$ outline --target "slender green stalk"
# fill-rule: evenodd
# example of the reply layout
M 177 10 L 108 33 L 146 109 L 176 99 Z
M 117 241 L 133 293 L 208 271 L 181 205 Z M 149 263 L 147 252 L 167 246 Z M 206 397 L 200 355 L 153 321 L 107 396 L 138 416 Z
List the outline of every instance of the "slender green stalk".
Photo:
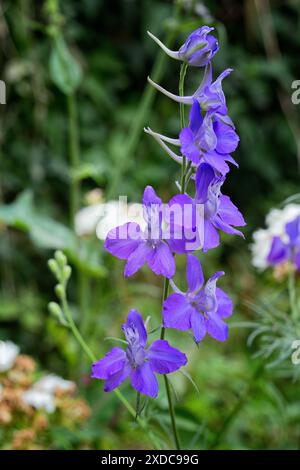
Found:
M 288 279 L 288 282 L 289 298 L 292 316 L 293 320 L 297 320 L 298 316 L 297 296 L 296 295 L 296 282 L 295 271 L 291 265 L 290 267 Z
M 168 402 L 169 413 L 171 422 L 172 429 L 175 445 L 177 450 L 180 450 L 180 446 L 178 434 L 176 424 L 175 414 L 173 402 L 169 383 L 167 375 L 164 375 L 164 378 L 166 391 Z M 165 278 L 164 282 L 163 297 L 162 303 L 165 301 L 168 296 L 169 286 L 169 279 Z M 165 334 L 165 329 L 162 325 L 161 331 L 161 335 L 160 338 L 164 340 Z
M 165 385 L 168 401 L 169 407 L 169 411 L 171 422 L 174 440 L 175 442 L 176 450 L 180 450 L 180 445 L 179 438 L 177 430 L 175 416 L 175 412 L 173 403 L 172 398 L 169 381 L 168 382 L 168 378 L 165 374 L 164 377 Z
M 77 119 L 77 112 L 76 99 L 74 94 L 67 95 L 68 116 L 69 138 L 69 147 L 70 167 L 71 171 L 70 194 L 70 224 L 72 228 L 74 228 L 75 220 L 75 216 L 77 211 L 79 207 L 80 197 L 79 192 L 80 190 L 79 181 L 75 174 L 78 169 L 80 161 L 79 148 L 78 124 Z
M 182 96 L 184 95 L 184 83 L 187 69 L 188 65 L 187 63 L 183 63 L 181 66 L 180 70 L 179 87 L 179 95 Z M 181 176 L 181 193 L 184 193 L 185 191 L 186 175 L 187 171 L 186 158 L 184 155 L 182 159 Z M 180 103 L 180 121 L 181 129 L 185 127 L 185 113 L 184 104 Z
M 87 344 L 83 338 L 74 322 L 73 317 L 68 304 L 65 291 L 64 292 L 61 299 L 62 303 L 63 310 L 69 324 L 71 330 L 74 336 L 89 359 L 93 363 L 97 361 L 96 355 L 92 351 Z M 146 422 L 138 416 L 136 416 L 136 412 L 131 405 L 123 395 L 119 389 L 115 389 L 114 393 L 127 409 L 131 415 L 137 422 L 140 426 L 148 435 L 151 441 L 156 449 L 160 447 L 157 442 L 153 433 L 149 430 Z
M 164 279 L 163 297 L 162 304 L 165 301 L 168 296 L 169 286 L 169 279 L 167 278 Z M 165 333 L 165 329 L 162 325 L 161 332 L 161 334 L 160 339 L 164 339 Z

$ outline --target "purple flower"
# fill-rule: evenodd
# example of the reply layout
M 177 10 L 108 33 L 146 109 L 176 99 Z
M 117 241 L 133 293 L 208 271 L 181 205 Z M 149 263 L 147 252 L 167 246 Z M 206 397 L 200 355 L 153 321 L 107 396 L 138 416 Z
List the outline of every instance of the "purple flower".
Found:
M 184 331 L 192 329 L 195 343 L 200 343 L 206 334 L 219 341 L 225 341 L 228 336 L 228 326 L 222 319 L 231 316 L 233 307 L 231 299 L 228 296 L 222 289 L 216 287 L 216 283 L 219 277 L 225 274 L 222 272 L 216 272 L 204 285 L 204 278 L 200 262 L 194 255 L 187 255 L 187 267 L 186 274 L 188 289 L 187 293 L 181 292 L 172 282 L 175 293 L 171 294 L 165 301 L 163 305 L 163 323 L 166 328 L 173 328 Z
M 289 260 L 294 263 L 298 271 L 300 271 L 300 215 L 293 220 L 285 225 L 285 232 L 287 236 L 287 240 L 283 241 L 279 236 L 274 236 L 272 242 L 271 248 L 267 258 L 267 260 L 271 265 L 275 265 L 280 264 Z
M 186 62 L 192 66 L 201 67 L 206 66 L 218 50 L 218 41 L 213 35 L 208 34 L 215 29 L 207 26 L 202 26 L 190 34 L 183 45 L 182 45 L 178 51 L 173 51 L 168 48 L 156 37 L 152 33 L 148 32 L 148 35 L 163 49 L 166 54 L 175 59 Z
M 235 131 L 234 125 L 229 117 L 212 112 L 207 112 L 203 118 L 201 112 L 200 106 L 198 101 L 194 100 L 191 110 L 190 115 L 189 127 L 182 129 L 180 133 L 181 151 L 183 155 L 197 165 L 201 161 L 210 164 L 215 170 L 223 175 L 229 171 L 229 167 L 226 161 L 230 162 L 237 165 L 235 161 L 229 154 L 235 150 L 239 142 L 239 138 Z
M 194 199 L 186 194 L 175 195 L 169 202 L 170 209 L 176 214 L 177 211 L 185 214 L 189 214 L 189 217 L 185 217 L 182 222 L 186 227 L 190 224 L 189 228 L 194 232 L 198 239 L 198 248 L 202 246 L 204 252 L 219 245 L 219 238 L 218 229 L 226 233 L 238 235 L 243 237 L 243 234 L 233 226 L 244 226 L 245 222 L 243 216 L 229 198 L 221 193 L 221 187 L 225 180 L 224 176 L 216 177 L 212 167 L 205 163 L 199 165 L 196 174 L 196 193 Z M 179 216 L 175 215 L 177 222 L 181 220 Z M 201 208 L 200 220 L 198 213 Z M 197 245 L 195 242 L 195 249 Z
M 164 208 L 161 200 L 156 194 L 154 190 L 151 186 L 146 186 L 143 197 L 144 217 L 147 226 L 143 231 L 138 224 L 131 222 L 125 224 L 110 231 L 108 234 L 104 245 L 106 250 L 118 258 L 127 260 L 124 271 L 125 277 L 133 276 L 146 262 L 153 272 L 158 275 L 162 275 L 168 278 L 173 277 L 176 267 L 172 250 L 176 249 L 172 244 L 172 240 L 164 241 L 165 233 L 163 229 L 164 217 Z
M 183 104 L 192 105 L 195 99 L 198 101 L 203 111 L 215 111 L 223 115 L 227 115 L 227 109 L 225 96 L 222 87 L 222 80 L 232 72 L 232 69 L 227 69 L 222 72 L 214 82 L 212 82 L 212 69 L 210 61 L 206 66 L 203 79 L 198 89 L 190 96 L 179 96 L 169 92 L 159 85 L 154 82 L 148 77 L 148 80 L 156 89 L 175 101 Z
M 126 351 L 116 346 L 101 359 L 92 365 L 92 378 L 101 379 L 105 380 L 104 391 L 109 392 L 120 386 L 129 377 L 132 386 L 139 392 L 154 398 L 158 393 L 158 384 L 155 373 L 162 374 L 168 374 L 177 370 L 188 362 L 185 354 L 174 348 L 165 340 L 160 340 L 154 341 L 150 347 L 146 349 L 147 335 L 146 329 L 141 316 L 137 310 L 130 310 L 127 321 L 122 327 L 128 344 Z

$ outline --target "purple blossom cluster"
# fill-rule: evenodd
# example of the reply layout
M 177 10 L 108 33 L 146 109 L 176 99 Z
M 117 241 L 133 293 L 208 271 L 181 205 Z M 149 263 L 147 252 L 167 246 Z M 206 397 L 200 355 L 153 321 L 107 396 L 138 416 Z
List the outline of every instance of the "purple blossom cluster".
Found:
M 181 129 L 177 138 L 171 138 L 153 131 L 149 128 L 145 129 L 181 167 L 182 177 L 179 194 L 174 195 L 165 205 L 150 185 L 145 188 L 143 198 L 144 226 L 130 222 L 115 228 L 108 233 L 105 243 L 105 249 L 114 256 L 125 261 L 124 276 L 131 277 L 146 264 L 155 274 L 170 280 L 173 293 L 165 297 L 162 309 L 162 329 L 171 328 L 182 331 L 191 330 L 195 341 L 198 345 L 207 334 L 218 341 L 225 341 L 228 336 L 228 328 L 225 319 L 231 316 L 233 308 L 232 302 L 226 293 L 216 284 L 224 272 L 216 272 L 205 282 L 200 262 L 193 252 L 197 250 L 207 251 L 220 245 L 220 232 L 243 236 L 237 228 L 245 225 L 244 218 L 228 196 L 223 194 L 221 190 L 232 164 L 238 166 L 231 154 L 237 147 L 239 139 L 232 121 L 228 115 L 226 101 L 221 82 L 232 70 L 227 68 L 213 81 L 211 60 L 219 48 L 217 39 L 211 33 L 213 28 L 203 26 L 192 33 L 178 51 L 171 51 L 160 40 L 150 33 L 151 38 L 171 57 L 184 63 L 186 67 L 190 66 L 204 68 L 202 83 L 192 96 L 178 96 L 169 92 L 149 79 L 150 83 L 158 90 L 177 102 L 191 106 L 188 126 Z M 163 339 L 157 340 L 147 347 L 147 334 L 145 325 L 139 312 L 131 310 L 123 327 L 126 340 L 126 350 L 116 346 L 92 367 L 92 377 L 105 380 L 104 391 L 112 391 L 128 378 L 137 392 L 153 397 L 158 394 L 157 374 L 168 374 L 176 371 L 187 363 L 187 356 Z M 178 253 L 185 254 L 187 290 L 183 293 L 172 280 L 176 272 L 176 257 Z M 179 155 L 170 147 L 176 146 L 181 150 Z M 186 190 L 189 186 L 194 186 L 191 196 Z
M 296 218 L 286 224 L 284 228 L 284 232 L 283 236 L 277 235 L 273 236 L 270 250 L 267 259 L 268 263 L 272 266 L 276 266 L 285 262 L 290 261 L 295 267 L 300 272 L 300 216 L 297 216 Z

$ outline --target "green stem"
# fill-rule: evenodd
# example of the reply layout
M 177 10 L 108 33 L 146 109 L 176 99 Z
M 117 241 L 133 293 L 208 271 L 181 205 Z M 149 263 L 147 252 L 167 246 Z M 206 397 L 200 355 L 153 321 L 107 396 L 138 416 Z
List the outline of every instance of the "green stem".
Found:
M 288 279 L 288 283 L 289 297 L 291 309 L 292 317 L 295 320 L 297 320 L 298 316 L 297 300 L 296 295 L 295 270 L 294 272 L 293 266 L 290 266 L 289 276 Z
M 79 181 L 76 175 L 76 170 L 78 170 L 79 165 L 80 161 L 79 150 L 79 142 L 78 129 L 77 112 L 76 99 L 74 94 L 67 95 L 68 115 L 69 137 L 69 146 L 70 168 L 71 172 L 70 193 L 70 224 L 72 228 L 74 228 L 75 220 L 75 216 L 77 211 L 79 207 L 80 197 L 79 193 L 80 189 Z
M 165 278 L 164 281 L 163 295 L 163 299 L 162 302 L 164 302 L 168 296 L 169 286 L 170 281 L 169 280 L 168 278 Z M 161 334 L 160 339 L 164 339 L 165 333 L 165 329 L 162 325 L 161 332 Z
M 172 429 L 175 445 L 177 450 L 180 450 L 180 446 L 178 434 L 176 424 L 174 408 L 170 387 L 167 375 L 164 375 L 164 378 L 166 391 L 168 402 L 169 413 L 171 422 Z M 169 280 L 170 279 L 166 278 L 164 279 L 164 283 L 163 296 L 162 303 L 165 301 L 168 296 L 169 286 Z M 165 329 L 162 325 L 161 331 L 161 335 L 160 338 L 164 340 L 165 334 Z
M 181 66 L 180 70 L 179 87 L 179 95 L 182 96 L 184 95 L 184 83 L 187 69 L 188 65 L 187 63 L 183 63 Z M 185 193 L 185 187 L 187 170 L 186 166 L 186 158 L 184 155 L 182 160 L 181 175 L 181 193 Z M 185 126 L 185 113 L 184 104 L 180 103 L 180 121 L 181 128 L 182 130 Z
M 89 347 L 81 335 L 74 321 L 67 301 L 65 291 L 62 297 L 62 307 L 66 317 L 69 323 L 70 328 L 73 334 L 76 339 L 91 362 L 93 363 L 97 361 L 97 359 L 95 355 Z M 140 426 L 148 435 L 150 439 L 154 446 L 159 449 L 159 446 L 152 432 L 148 428 L 147 424 L 141 418 L 136 416 L 136 412 L 131 405 L 123 395 L 120 390 L 116 389 L 115 388 L 114 393 L 127 409 L 131 415 L 137 422 Z
M 169 407 L 169 411 L 171 422 L 174 440 L 175 442 L 176 450 L 180 450 L 180 446 L 179 439 L 176 426 L 175 413 L 170 387 L 170 385 L 168 379 L 166 375 L 164 375 L 165 386 L 168 400 Z

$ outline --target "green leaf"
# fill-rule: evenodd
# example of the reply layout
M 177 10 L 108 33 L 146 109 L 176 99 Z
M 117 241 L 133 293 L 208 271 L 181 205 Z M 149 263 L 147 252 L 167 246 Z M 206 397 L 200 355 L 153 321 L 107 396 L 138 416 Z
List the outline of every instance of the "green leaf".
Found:
M 33 193 L 27 190 L 20 194 L 13 203 L 0 206 L 0 221 L 4 222 L 7 225 L 29 233 L 30 237 L 37 247 L 50 249 L 71 249 L 75 250 L 75 236 L 69 228 L 60 223 L 55 221 L 36 210 L 33 201 Z
M 56 85 L 63 93 L 67 95 L 71 95 L 78 87 L 81 81 L 82 76 L 82 72 L 80 66 L 71 53 L 69 49 L 62 36 L 59 36 L 54 39 L 52 52 L 50 58 L 50 74 L 53 81 Z

